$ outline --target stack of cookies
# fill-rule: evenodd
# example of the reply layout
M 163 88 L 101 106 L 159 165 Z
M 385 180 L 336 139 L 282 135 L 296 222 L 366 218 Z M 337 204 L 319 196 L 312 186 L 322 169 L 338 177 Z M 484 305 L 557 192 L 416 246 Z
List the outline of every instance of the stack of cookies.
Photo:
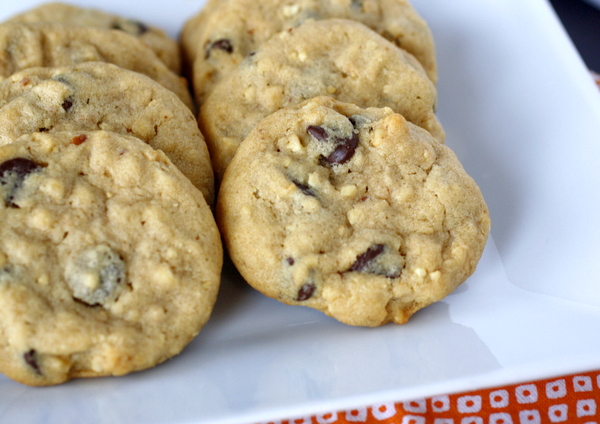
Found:
M 432 36 L 426 24 L 406 0 L 209 0 L 205 7 L 187 22 L 181 34 L 185 63 L 199 109 L 199 123 L 207 142 L 218 183 L 217 220 L 231 259 L 250 286 L 284 303 L 316 308 L 346 324 L 361 326 L 378 326 L 389 322 L 404 323 L 418 310 L 446 296 L 473 273 L 486 242 L 490 226 L 488 210 L 479 189 L 444 142 L 444 131 L 435 115 L 437 74 Z
M 181 351 L 209 319 L 217 294 L 222 263 L 222 245 L 211 206 L 214 198 L 214 178 L 206 144 L 197 124 L 190 94 L 180 73 L 179 45 L 158 29 L 106 13 L 59 4 L 48 4 L 0 24 L 0 292 L 0 371 L 18 381 L 33 385 L 57 384 L 73 378 L 124 374 L 156 365 Z
M 30 385 L 57 384 L 76 377 L 121 375 L 155 365 L 181 352 L 209 319 L 218 291 L 222 261 L 221 236 L 235 265 L 251 287 L 284 303 L 315 308 L 346 324 L 375 327 L 390 322 L 405 323 L 416 311 L 446 296 L 474 272 L 490 232 L 489 214 L 481 192 L 445 143 L 445 133 L 435 114 L 437 75 L 434 44 L 427 24 L 406 0 L 211 0 L 184 25 L 179 45 L 162 31 L 142 23 L 98 11 L 52 2 L 0 23 L 0 341 L 0 373 Z M 181 73 L 183 69 L 192 83 L 193 98 Z M 216 198 L 216 221 L 211 208 Z

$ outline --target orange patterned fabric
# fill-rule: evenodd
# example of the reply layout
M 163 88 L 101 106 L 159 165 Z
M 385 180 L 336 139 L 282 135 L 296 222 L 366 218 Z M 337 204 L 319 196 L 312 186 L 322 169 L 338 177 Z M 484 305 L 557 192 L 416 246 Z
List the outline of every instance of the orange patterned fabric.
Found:
M 551 424 L 556 423 L 579 424 L 600 424 L 600 371 L 585 373 L 515 385 L 451 395 L 443 395 L 407 402 L 383 404 L 347 411 L 325 413 L 309 417 L 273 422 L 264 424 Z M 591 71 L 592 76 L 600 89 L 600 74 Z
M 463 424 L 545 424 L 556 423 L 579 424 L 600 424 L 600 371 L 591 372 L 509 386 L 450 395 L 444 395 L 407 402 L 383 404 L 353 410 L 321 414 L 310 417 L 273 422 L 272 424 Z
M 592 76 L 594 80 L 600 89 L 600 74 L 596 73 L 597 72 L 592 71 Z

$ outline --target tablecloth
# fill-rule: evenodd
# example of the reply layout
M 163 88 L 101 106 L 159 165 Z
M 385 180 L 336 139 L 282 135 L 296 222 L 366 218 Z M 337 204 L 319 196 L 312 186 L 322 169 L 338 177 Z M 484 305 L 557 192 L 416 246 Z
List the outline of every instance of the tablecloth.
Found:
M 425 399 L 417 399 L 405 402 L 380 404 L 346 411 L 334 411 L 307 417 L 278 421 L 271 424 L 437 424 L 540 424 L 553 423 L 596 424 L 600 423 L 600 370 L 555 378 L 457 394 L 435 396 Z
M 333 411 L 312 416 L 289 419 L 263 424 L 501 424 L 539 424 L 556 423 L 579 424 L 600 424 L 600 370 L 589 372 L 483 390 L 478 390 L 456 394 L 436 396 L 404 402 L 378 404 L 346 411 Z M 591 71 L 592 77 L 600 89 L 600 74 Z

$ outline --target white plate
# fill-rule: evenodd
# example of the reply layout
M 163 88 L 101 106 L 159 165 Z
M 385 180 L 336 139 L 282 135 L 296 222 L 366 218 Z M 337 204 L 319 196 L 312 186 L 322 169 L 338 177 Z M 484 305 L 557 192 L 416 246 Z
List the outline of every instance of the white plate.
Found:
M 447 132 L 447 141 L 483 190 L 492 213 L 493 231 L 476 274 L 448 298 L 416 314 L 407 325 L 370 329 L 347 327 L 311 309 L 281 305 L 246 288 L 233 271 L 228 269 L 215 315 L 196 340 L 179 356 L 154 369 L 124 377 L 76 381 L 54 388 L 29 388 L 0 377 L 0 423 L 158 423 L 162 424 L 255 422 L 468 390 L 600 368 L 600 276 L 597 265 L 600 260 L 600 167 L 600 95 L 546 0 L 414 0 L 414 5 L 430 24 L 437 42 L 439 61 L 439 116 Z M 99 7 L 160 25 L 175 37 L 183 21 L 201 8 L 202 0 L 132 0 L 80 0 L 80 4 Z M 38 1 L 24 0 L 0 5 L 0 19 L 32 6 Z
M 600 8 L 600 0 L 586 0 L 586 2 L 598 8 Z

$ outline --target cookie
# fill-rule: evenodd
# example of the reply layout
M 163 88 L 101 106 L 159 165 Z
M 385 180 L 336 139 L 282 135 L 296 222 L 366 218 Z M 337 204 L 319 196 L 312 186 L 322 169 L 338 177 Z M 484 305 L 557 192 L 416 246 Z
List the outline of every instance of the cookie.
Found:
M 150 47 L 157 55 L 171 70 L 177 74 L 181 73 L 181 58 L 178 43 L 162 30 L 138 21 L 91 8 L 86 8 L 58 2 L 49 2 L 9 18 L 9 22 L 19 22 L 28 23 L 44 21 L 54 23 L 120 30 L 137 37 Z
M 179 353 L 192 339 L 209 319 L 218 290 L 222 263 L 222 246 L 213 216 L 201 193 L 184 177 L 165 155 L 136 138 L 103 131 L 78 132 L 30 133 L 0 148 L 0 346 L 0 371 L 12 379 L 30 385 L 57 385 L 72 378 L 120 375 L 151 367 Z
M 204 104 L 200 107 L 199 123 L 207 142 L 217 177 L 220 178 L 239 145 L 249 132 L 264 118 L 280 108 L 295 105 L 307 99 L 322 95 L 328 95 L 345 102 L 354 103 L 363 107 L 389 107 L 402 114 L 410 121 L 430 131 L 436 138 L 443 140 L 444 132 L 434 113 L 437 96 L 436 88 L 413 57 L 362 24 L 347 20 L 334 19 L 330 20 L 307 21 L 297 28 L 286 31 L 270 39 L 218 83 Z
M 179 35 L 179 42 L 181 49 L 183 59 L 183 63 L 186 73 L 191 76 L 191 67 L 196 57 L 197 51 L 200 50 L 200 40 L 205 28 L 204 22 L 211 16 L 213 12 L 222 6 L 227 4 L 230 0 L 208 0 L 195 15 L 191 16 L 184 24 Z
M 171 160 L 203 193 L 210 205 L 214 198 L 214 178 L 208 150 L 193 113 L 176 95 L 148 77 L 113 65 L 99 62 L 89 62 L 70 67 L 48 68 L 31 68 L 14 74 L 0 83 L 0 145 L 7 144 L 21 135 L 36 132 L 74 130 L 105 130 L 138 137 L 155 148 L 163 151 Z
M 250 285 L 266 295 L 290 305 L 302 305 L 317 309 L 347 324 L 361 326 L 378 326 L 389 322 L 404 323 L 418 310 L 446 296 L 473 273 L 484 248 L 490 227 L 489 214 L 480 190 L 467 174 L 451 150 L 428 133 L 387 108 L 362 108 L 325 98 L 316 98 L 296 107 L 282 109 L 263 120 L 245 139 L 227 170 L 221 185 L 217 207 L 217 218 L 228 252 L 241 274 Z
M 308 19 L 315 20 L 337 18 L 353 20 L 366 25 L 413 55 L 418 59 L 433 82 L 437 81 L 435 50 L 432 34 L 426 23 L 407 0 L 296 0 L 292 2 L 288 0 L 212 0 L 199 14 L 188 21 L 184 27 L 180 38 L 187 61 L 192 63 L 192 79 L 197 101 L 201 104 L 219 80 L 238 65 L 246 56 L 260 47 L 260 45 L 281 31 L 296 27 Z
M 138 39 L 122 31 L 97 29 L 90 27 L 72 26 L 42 22 L 29 24 L 17 23 L 5 23 L 0 25 L 0 79 L 3 79 L 21 70 L 33 67 L 48 67 L 69 66 L 84 62 L 97 61 L 112 63 L 123 68 L 145 74 L 176 94 L 188 107 L 193 108 L 193 104 L 186 80 L 169 69 L 148 46 Z

